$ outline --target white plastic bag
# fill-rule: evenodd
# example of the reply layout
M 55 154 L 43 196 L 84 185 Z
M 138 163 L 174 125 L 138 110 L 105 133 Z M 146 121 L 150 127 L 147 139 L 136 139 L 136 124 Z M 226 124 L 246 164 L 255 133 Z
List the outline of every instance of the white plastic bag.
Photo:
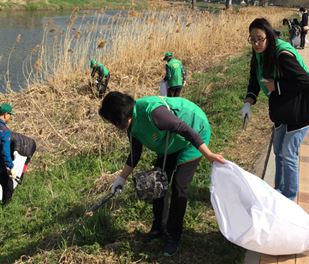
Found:
M 161 80 L 160 83 L 160 95 L 163 96 L 167 96 L 168 86 L 167 82 L 163 80 Z
M 22 175 L 25 163 L 28 157 L 20 155 L 17 151 L 14 151 L 13 156 L 14 154 L 14 161 L 13 159 L 14 169 L 16 169 L 16 181 L 13 181 L 14 186 L 13 186 L 15 190 L 17 184 L 20 179 L 21 175 Z
M 283 255 L 300 253 L 309 250 L 309 216 L 302 208 L 292 201 L 288 199 L 275 190 L 269 185 L 258 177 L 242 169 L 232 162 L 221 164 L 215 162 L 212 169 L 211 178 L 211 202 L 214 209 L 221 233 L 230 241 L 238 245 L 247 249 L 271 255 Z

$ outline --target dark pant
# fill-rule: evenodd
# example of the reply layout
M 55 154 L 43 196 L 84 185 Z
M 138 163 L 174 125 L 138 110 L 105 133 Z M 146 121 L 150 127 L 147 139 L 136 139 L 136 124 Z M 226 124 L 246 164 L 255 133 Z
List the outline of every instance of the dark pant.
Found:
M 0 183 L 3 189 L 3 203 L 6 203 L 10 201 L 13 193 L 13 181 L 9 176 L 7 172 L 6 168 L 1 168 L 0 171 Z
M 173 87 L 169 87 L 168 89 L 168 93 L 167 96 L 170 97 L 179 97 L 181 93 L 182 87 L 183 86 L 177 86 Z
M 200 159 L 198 159 L 176 166 L 177 158 L 177 152 L 176 154 L 167 155 L 166 166 L 165 170 L 166 172 L 170 183 L 173 174 L 173 178 L 171 183 L 171 199 L 166 226 L 162 223 L 163 219 L 164 203 L 164 197 L 162 198 L 153 200 L 153 229 L 162 230 L 166 231 L 171 237 L 177 241 L 179 241 L 182 233 L 183 227 L 183 221 L 186 209 L 187 204 L 188 192 L 188 187 L 192 180 L 194 174 L 199 163 Z M 163 157 L 158 157 L 155 165 L 158 167 L 162 167 L 163 161 Z
M 303 31 L 302 30 L 301 35 L 300 39 L 301 37 L 300 47 L 304 48 L 305 46 L 305 39 L 307 32 L 308 31 Z

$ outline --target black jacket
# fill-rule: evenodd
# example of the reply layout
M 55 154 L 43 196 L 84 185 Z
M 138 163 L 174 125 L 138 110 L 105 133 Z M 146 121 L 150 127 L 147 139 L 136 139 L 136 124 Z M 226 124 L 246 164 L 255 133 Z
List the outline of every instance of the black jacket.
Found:
M 304 26 L 308 26 L 308 17 L 309 13 L 308 12 L 304 12 L 306 13 L 303 13 L 302 18 L 300 23 L 302 28 L 302 30 Z
M 282 53 L 277 57 L 277 63 L 280 70 L 280 77 L 274 81 L 276 90 L 272 92 L 269 98 L 269 112 L 271 120 L 278 126 L 282 123 L 287 124 L 289 131 L 301 128 L 305 126 L 309 125 L 309 76 L 304 69 L 300 66 L 295 57 L 292 54 Z M 250 78 L 248 87 L 247 96 L 251 98 L 256 102 L 260 89 L 259 84 L 257 80 L 255 66 L 255 60 L 253 56 L 251 63 Z
M 16 132 L 11 132 L 11 155 L 13 158 L 13 153 L 14 151 L 18 151 L 19 154 L 27 157 L 27 159 L 26 163 L 28 163 L 36 150 L 36 142 L 31 138 Z

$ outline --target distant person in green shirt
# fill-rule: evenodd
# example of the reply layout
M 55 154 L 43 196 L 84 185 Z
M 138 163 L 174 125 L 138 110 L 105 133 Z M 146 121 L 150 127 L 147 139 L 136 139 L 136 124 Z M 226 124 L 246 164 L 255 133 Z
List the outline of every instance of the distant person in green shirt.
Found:
M 164 78 L 165 82 L 166 80 L 168 85 L 168 89 L 167 96 L 170 97 L 179 97 L 186 80 L 186 71 L 181 61 L 177 59 L 173 56 L 172 52 L 166 52 L 164 58 L 162 59 L 166 61 L 166 63 L 165 70 L 166 74 Z
M 91 76 L 93 79 L 97 73 L 98 76 L 97 77 L 96 83 L 99 90 L 99 97 L 102 97 L 105 93 L 109 83 L 110 75 L 109 71 L 106 66 L 105 66 L 101 63 L 98 62 L 94 59 L 93 58 L 90 62 L 90 68 L 92 69 Z
M 151 230 L 147 235 L 147 240 L 165 237 L 164 256 L 171 256 L 175 254 L 178 248 L 183 228 L 183 221 L 186 209 L 188 196 L 188 189 L 200 161 L 203 155 L 210 162 L 216 161 L 222 163 L 226 162 L 220 154 L 213 153 L 208 147 L 211 133 L 211 129 L 207 117 L 201 108 L 192 102 L 184 98 L 179 97 L 173 98 L 167 97 L 151 96 L 145 97 L 135 100 L 129 95 L 115 91 L 108 93 L 104 98 L 99 113 L 102 118 L 115 126 L 120 130 L 127 131 L 130 139 L 131 152 L 121 172 L 114 182 L 112 188 L 113 193 L 119 186 L 123 187 L 127 179 L 139 161 L 144 146 L 151 150 L 157 154 L 157 158 L 155 166 L 162 168 L 165 149 L 167 132 L 170 132 L 166 161 L 166 166 L 165 170 L 171 184 L 171 200 L 168 215 L 167 223 L 163 223 L 164 197 L 153 200 L 153 221 Z

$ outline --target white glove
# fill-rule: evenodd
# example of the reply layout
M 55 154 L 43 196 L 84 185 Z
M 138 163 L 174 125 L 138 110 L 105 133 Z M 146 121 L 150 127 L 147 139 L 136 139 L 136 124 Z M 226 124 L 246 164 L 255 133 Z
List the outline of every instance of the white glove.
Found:
M 9 170 L 9 175 L 12 179 L 16 179 L 17 175 L 17 172 L 15 168 L 11 168 L 13 169 Z
M 251 113 L 251 109 L 250 111 L 251 105 L 249 102 L 246 102 L 243 106 L 240 112 L 242 116 L 243 120 L 244 119 L 246 115 L 248 119 L 250 119 Z
M 126 179 L 122 178 L 124 177 L 118 176 L 114 182 L 113 182 L 111 190 L 111 193 L 115 193 L 116 189 L 120 187 L 122 190 L 125 183 Z

